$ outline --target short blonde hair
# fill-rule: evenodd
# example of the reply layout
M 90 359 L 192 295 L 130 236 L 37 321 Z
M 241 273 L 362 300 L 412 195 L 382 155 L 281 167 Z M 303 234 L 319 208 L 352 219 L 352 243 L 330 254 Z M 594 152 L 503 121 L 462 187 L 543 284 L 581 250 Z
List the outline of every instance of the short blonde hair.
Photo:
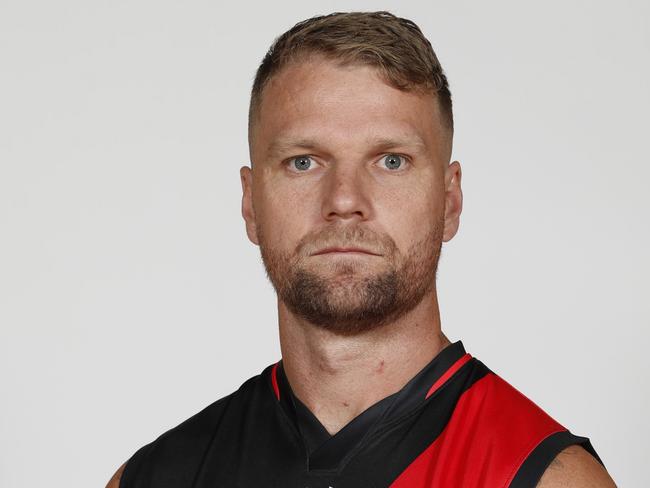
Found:
M 398 17 L 386 11 L 374 12 L 360 12 L 338 13 L 314 17 L 300 22 L 276 39 L 263 59 L 256 73 L 252 89 L 249 111 L 249 141 L 253 122 L 260 105 L 264 89 L 269 80 L 289 63 L 317 54 L 344 64 L 362 64 L 376 67 L 390 85 L 404 91 L 421 90 L 434 92 L 439 103 L 443 126 L 448 129 L 451 137 L 453 133 L 452 101 L 447 79 L 432 47 L 417 25 L 412 21 Z

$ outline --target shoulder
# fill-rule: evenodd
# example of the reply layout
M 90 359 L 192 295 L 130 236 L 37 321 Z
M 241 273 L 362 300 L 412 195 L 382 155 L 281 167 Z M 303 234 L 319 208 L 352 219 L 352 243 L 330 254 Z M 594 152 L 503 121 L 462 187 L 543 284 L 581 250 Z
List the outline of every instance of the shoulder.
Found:
M 265 390 L 272 388 L 267 380 L 271 365 L 260 374 L 249 379 L 241 385 L 239 389 L 217 400 L 181 423 L 163 433 L 151 442 L 139 448 L 117 471 L 106 488 L 127 488 L 143 486 L 156 486 L 156 479 L 172 477 L 180 482 L 179 487 L 186 481 L 188 485 L 192 483 L 192 477 L 217 432 L 227 429 L 237 429 L 238 419 L 245 416 L 248 410 L 247 406 L 256 403 L 256 397 L 272 396 Z
M 491 463 L 501 465 L 504 469 L 495 479 L 508 479 L 508 485 L 514 488 L 536 486 L 547 488 L 566 486 L 578 487 L 583 486 L 616 486 L 612 484 L 593 484 L 579 485 L 573 480 L 592 479 L 585 476 L 605 476 L 604 480 L 610 480 L 588 438 L 574 435 L 565 427 L 554 419 L 535 403 L 499 376 L 491 372 L 478 381 L 474 388 L 470 389 L 466 404 L 467 414 L 462 417 L 472 418 L 472 435 L 477 438 L 476 446 L 488 444 L 492 450 L 496 449 L 498 460 L 491 456 Z M 477 459 L 484 459 L 485 451 L 477 452 Z M 537 485 L 544 473 L 544 483 L 555 483 Z
M 106 488 L 119 488 L 122 475 L 126 465 L 126 463 L 123 463 L 118 469 L 111 478 L 108 483 L 107 482 Z
M 539 481 L 538 488 L 559 488 L 563 487 L 582 488 L 615 488 L 616 486 L 614 482 L 605 469 L 593 456 L 580 446 L 576 445 L 572 445 L 561 451 L 550 464 Z
M 474 383 L 460 399 L 458 407 L 460 410 L 458 414 L 464 413 L 481 422 L 482 434 L 488 437 L 493 437 L 495 441 L 505 444 L 524 442 L 523 448 L 528 447 L 528 443 L 532 442 L 541 437 L 545 437 L 564 428 L 535 403 L 505 380 L 490 370 L 480 361 L 476 360 L 477 369 L 483 368 L 488 372 Z

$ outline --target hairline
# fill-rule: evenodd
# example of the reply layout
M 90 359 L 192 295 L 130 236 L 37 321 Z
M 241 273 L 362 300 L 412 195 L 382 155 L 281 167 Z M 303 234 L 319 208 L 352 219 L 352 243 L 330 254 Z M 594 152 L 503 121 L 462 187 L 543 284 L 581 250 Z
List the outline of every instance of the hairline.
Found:
M 290 57 L 268 77 L 264 80 L 256 96 L 251 93 L 248 118 L 248 136 L 249 150 L 252 165 L 253 126 L 259 120 L 260 110 L 266 89 L 270 82 L 286 69 L 299 64 L 308 62 L 317 56 L 341 66 L 348 66 L 369 67 L 373 68 L 383 82 L 392 87 L 408 93 L 429 94 L 435 98 L 438 109 L 438 116 L 445 138 L 449 140 L 450 150 L 453 142 L 454 129 L 445 115 L 438 93 L 430 84 L 424 83 L 417 84 L 413 83 L 404 87 L 400 87 L 393 83 L 381 67 L 369 62 L 353 58 L 348 59 L 313 50 L 295 53 Z

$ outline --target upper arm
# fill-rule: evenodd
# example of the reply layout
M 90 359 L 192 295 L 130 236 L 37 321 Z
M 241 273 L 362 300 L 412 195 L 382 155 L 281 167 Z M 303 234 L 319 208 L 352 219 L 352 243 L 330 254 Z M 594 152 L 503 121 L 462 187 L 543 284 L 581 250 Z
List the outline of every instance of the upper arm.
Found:
M 560 452 L 545 471 L 536 488 L 560 488 L 564 487 L 579 488 L 615 488 L 616 486 L 614 482 L 605 469 L 597 460 L 582 447 L 577 445 L 571 445 Z
M 123 472 L 126 465 L 126 463 L 122 464 L 111 478 L 108 483 L 106 487 L 107 488 L 119 488 L 120 482 L 121 477 Z

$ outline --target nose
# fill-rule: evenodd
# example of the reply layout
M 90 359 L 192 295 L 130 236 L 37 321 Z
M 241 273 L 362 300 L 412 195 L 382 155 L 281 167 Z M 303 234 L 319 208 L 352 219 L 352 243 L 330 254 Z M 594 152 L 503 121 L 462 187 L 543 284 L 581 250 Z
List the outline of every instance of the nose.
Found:
M 340 219 L 341 220 L 357 219 L 362 221 L 370 218 L 371 206 L 368 184 L 361 168 L 343 164 L 338 164 L 333 166 L 326 176 L 323 188 L 322 212 L 323 218 L 329 221 Z

